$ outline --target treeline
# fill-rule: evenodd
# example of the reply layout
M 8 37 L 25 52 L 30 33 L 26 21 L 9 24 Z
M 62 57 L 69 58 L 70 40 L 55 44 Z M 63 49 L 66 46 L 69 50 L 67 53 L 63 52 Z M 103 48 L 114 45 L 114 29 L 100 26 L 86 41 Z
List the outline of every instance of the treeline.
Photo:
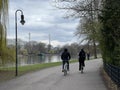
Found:
M 93 48 L 94 50 L 93 45 L 90 45 L 86 44 L 82 45 L 77 43 L 67 44 L 63 46 L 61 46 L 53 47 L 52 45 L 48 45 L 44 43 L 40 42 L 32 41 L 28 42 L 25 43 L 24 41 L 25 44 L 20 44 L 18 41 L 18 54 L 23 55 L 27 55 L 31 54 L 35 55 L 42 54 L 61 54 L 61 52 L 65 49 L 63 48 L 67 48 L 69 51 L 72 57 L 74 57 L 78 56 L 78 54 L 81 48 L 85 48 L 84 49 L 86 53 L 90 53 L 91 57 L 92 56 L 94 55 Z M 9 45 L 8 44 L 8 48 L 15 48 L 15 45 L 11 45 L 13 44 Z M 100 53 L 99 46 L 97 46 L 97 50 L 98 52 L 96 53 Z
M 79 18 L 80 20 L 80 22 L 75 33 L 75 35 L 77 35 L 80 39 L 82 36 L 83 40 L 89 41 L 88 42 L 89 45 L 89 42 L 92 42 L 94 47 L 94 54 L 96 59 L 96 53 L 97 49 L 96 47 L 97 43 L 100 47 L 102 54 L 102 55 L 104 62 L 109 63 L 115 65 L 119 65 L 120 67 L 120 0 L 53 0 L 54 4 L 54 6 L 58 8 L 59 9 L 63 9 L 67 12 L 65 16 L 67 18 L 75 18 L 73 19 Z

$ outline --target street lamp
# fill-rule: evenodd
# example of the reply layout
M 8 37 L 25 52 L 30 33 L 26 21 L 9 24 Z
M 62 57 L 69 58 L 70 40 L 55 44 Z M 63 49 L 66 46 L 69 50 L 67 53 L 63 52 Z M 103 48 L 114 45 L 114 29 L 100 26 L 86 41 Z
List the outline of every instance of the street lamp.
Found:
M 16 9 L 15 16 L 15 29 L 16 33 L 15 31 L 16 37 L 16 76 L 18 76 L 18 57 L 17 44 L 17 12 L 21 12 L 21 21 L 20 22 L 23 26 L 25 22 L 24 19 L 23 11 L 18 9 L 17 11 Z

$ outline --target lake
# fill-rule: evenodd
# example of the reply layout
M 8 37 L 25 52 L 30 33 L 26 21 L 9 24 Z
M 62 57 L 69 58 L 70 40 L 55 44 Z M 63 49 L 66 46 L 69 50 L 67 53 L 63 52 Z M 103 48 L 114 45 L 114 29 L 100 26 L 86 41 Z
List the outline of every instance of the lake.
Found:
M 21 66 L 33 64 L 47 63 L 53 62 L 57 62 L 61 61 L 61 59 L 60 55 L 55 55 L 45 54 L 47 55 L 38 56 L 34 55 L 24 56 L 19 55 L 21 56 L 18 56 L 18 65 Z

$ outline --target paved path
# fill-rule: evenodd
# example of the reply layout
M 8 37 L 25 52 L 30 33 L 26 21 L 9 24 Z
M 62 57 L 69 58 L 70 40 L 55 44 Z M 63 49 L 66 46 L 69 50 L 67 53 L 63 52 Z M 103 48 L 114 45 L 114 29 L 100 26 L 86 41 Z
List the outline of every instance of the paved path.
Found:
M 95 60 L 87 61 L 85 62 L 86 66 L 83 74 L 81 74 L 78 70 L 78 63 L 70 64 L 70 71 L 68 75 L 67 76 L 63 76 L 63 73 L 61 71 L 61 66 L 51 68 L 47 69 L 46 69 L 32 73 L 27 74 L 22 76 L 9 81 L 5 83 L 1 83 L 0 86 L 0 90 L 107 90 L 105 86 L 103 81 L 102 80 L 102 76 L 101 78 L 99 69 L 102 64 L 102 60 L 98 59 Z

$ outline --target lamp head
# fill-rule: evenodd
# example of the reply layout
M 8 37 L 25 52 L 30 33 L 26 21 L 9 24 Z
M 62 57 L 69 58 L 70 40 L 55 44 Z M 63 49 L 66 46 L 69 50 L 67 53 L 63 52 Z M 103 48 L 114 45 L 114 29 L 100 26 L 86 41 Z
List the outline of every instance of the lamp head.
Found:
M 23 26 L 25 22 L 24 18 L 24 15 L 21 15 L 21 20 L 20 22 Z

